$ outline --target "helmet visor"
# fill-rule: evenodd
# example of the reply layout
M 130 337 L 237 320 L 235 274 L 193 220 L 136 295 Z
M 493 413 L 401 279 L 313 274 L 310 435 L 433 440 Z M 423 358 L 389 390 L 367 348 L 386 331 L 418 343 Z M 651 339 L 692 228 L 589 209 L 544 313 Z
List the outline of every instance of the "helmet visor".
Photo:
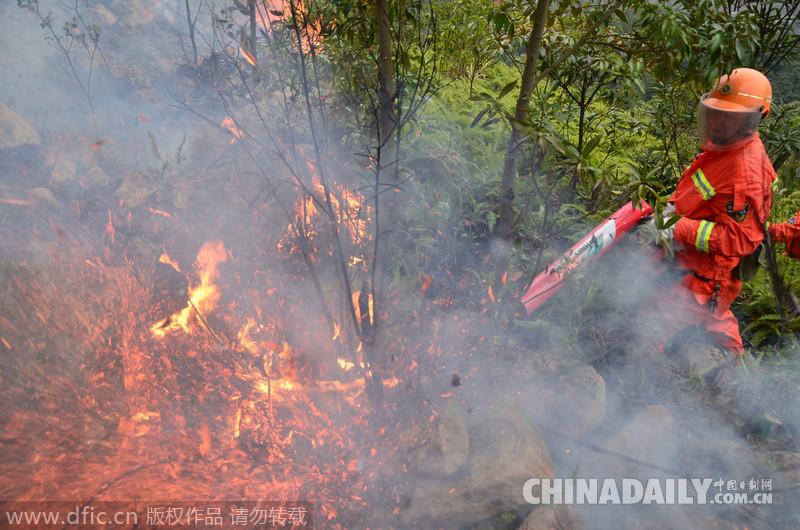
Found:
M 700 101 L 698 112 L 698 135 L 703 146 L 709 150 L 726 150 L 734 148 L 743 140 L 749 139 L 754 135 L 761 120 L 761 107 L 754 107 L 750 108 L 739 105 L 728 104 L 728 102 L 714 98 L 709 98 L 709 94 L 704 94 Z

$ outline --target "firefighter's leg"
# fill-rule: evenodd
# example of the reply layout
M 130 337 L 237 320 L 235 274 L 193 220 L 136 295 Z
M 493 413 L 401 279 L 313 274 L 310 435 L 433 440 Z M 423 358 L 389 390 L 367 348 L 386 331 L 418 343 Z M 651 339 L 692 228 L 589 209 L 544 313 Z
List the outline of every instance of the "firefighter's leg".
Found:
M 646 300 L 640 311 L 646 314 L 644 331 L 647 338 L 664 343 L 680 331 L 688 327 L 703 324 L 714 340 L 721 346 L 738 354 L 744 350 L 739 332 L 738 322 L 729 308 L 731 303 L 738 293 L 742 283 L 736 281 L 722 282 L 717 290 L 714 282 L 705 281 L 690 272 L 682 277 L 668 288 L 658 288 Z M 711 302 L 715 292 L 718 292 L 715 310 L 711 311 L 712 306 Z
M 718 344 L 740 356 L 744 350 L 739 328 L 738 321 L 733 313 L 728 309 L 723 312 L 716 312 L 704 322 L 704 326 Z
M 709 312 L 708 308 L 699 304 L 694 293 L 688 288 L 686 278 L 681 278 L 668 288 L 658 287 L 644 301 L 640 308 L 643 324 L 642 328 L 643 340 L 650 344 L 648 349 L 654 352 L 663 352 L 665 349 L 664 345 L 670 342 L 671 338 L 685 328 L 699 324 L 709 317 Z

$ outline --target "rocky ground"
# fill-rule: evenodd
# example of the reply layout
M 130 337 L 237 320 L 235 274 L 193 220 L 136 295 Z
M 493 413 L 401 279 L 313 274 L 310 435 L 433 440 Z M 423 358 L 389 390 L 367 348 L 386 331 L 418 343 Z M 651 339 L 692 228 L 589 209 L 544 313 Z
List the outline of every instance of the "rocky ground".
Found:
M 595 368 L 586 362 L 567 363 L 550 352 L 510 344 L 502 361 L 495 374 L 486 374 L 470 397 L 465 389 L 461 405 L 451 404 L 435 418 L 411 454 L 425 476 L 418 484 L 406 515 L 408 521 L 434 514 L 437 524 L 447 528 L 775 528 L 797 525 L 800 452 L 795 441 L 798 423 L 797 398 L 790 384 L 764 366 L 723 364 L 721 370 L 708 369 L 721 352 L 696 337 L 673 354 L 654 359 L 627 359 L 624 366 Z M 713 479 L 712 493 L 726 492 L 735 480 L 735 491 L 746 492 L 754 479 L 760 488 L 766 478 L 772 493 L 772 504 L 684 505 L 629 505 L 613 506 L 565 505 L 533 506 L 519 500 L 519 485 L 533 477 L 638 479 Z M 478 414 L 469 404 L 492 402 Z

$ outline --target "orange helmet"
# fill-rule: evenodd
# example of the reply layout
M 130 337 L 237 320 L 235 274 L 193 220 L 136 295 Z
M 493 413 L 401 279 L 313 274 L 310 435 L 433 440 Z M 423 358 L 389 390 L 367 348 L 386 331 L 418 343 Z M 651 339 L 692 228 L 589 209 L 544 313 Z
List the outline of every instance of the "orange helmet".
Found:
M 698 111 L 698 132 L 701 142 L 707 150 L 725 150 L 732 149 L 754 136 L 761 120 L 769 114 L 772 96 L 771 84 L 761 72 L 747 68 L 738 68 L 729 75 L 722 76 L 711 90 L 702 96 Z
M 758 71 L 748 68 L 739 68 L 732 71 L 730 75 L 724 75 L 719 79 L 714 87 L 709 93 L 706 101 L 708 105 L 723 109 L 734 110 L 743 110 L 755 107 L 761 107 L 762 118 L 769 114 L 772 98 L 772 90 L 770 82 L 765 75 Z

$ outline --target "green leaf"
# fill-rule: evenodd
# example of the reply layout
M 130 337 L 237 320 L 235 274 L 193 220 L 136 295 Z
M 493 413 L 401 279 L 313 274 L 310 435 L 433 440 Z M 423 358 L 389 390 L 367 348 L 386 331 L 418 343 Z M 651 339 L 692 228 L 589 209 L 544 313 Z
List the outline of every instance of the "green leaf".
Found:
M 494 228 L 496 223 L 499 218 L 499 214 L 496 213 L 492 211 L 490 211 L 486 213 L 487 224 L 488 224 L 488 229 L 490 233 L 494 231 Z
M 488 107 L 483 110 L 475 117 L 470 126 L 472 128 L 474 128 L 477 124 L 483 117 L 491 108 L 492 107 Z
M 507 28 L 511 26 L 510 20 L 506 14 L 502 12 L 499 12 L 494 15 L 494 23 L 496 32 L 501 34 L 504 33 Z
M 506 95 L 514 89 L 517 85 L 517 81 L 515 78 L 515 80 L 509 83 L 501 89 L 501 90 L 497 97 L 498 101 L 500 99 Z
M 734 42 L 737 56 L 740 62 L 744 60 L 745 56 L 745 53 L 744 46 L 741 41 L 742 40 L 736 39 Z
M 578 161 L 580 158 L 580 153 L 574 145 L 570 144 L 565 144 L 565 155 L 569 158 L 574 161 Z
M 488 101 L 493 103 L 497 103 L 494 97 L 487 93 L 483 92 L 475 94 L 471 97 L 467 99 L 470 101 Z
M 682 215 L 674 215 L 666 219 L 662 218 L 660 222 L 656 217 L 656 225 L 661 224 L 660 229 L 665 229 L 669 228 L 677 223 L 679 219 L 683 217 Z
M 584 146 L 581 155 L 584 159 L 588 157 L 591 153 L 600 143 L 604 137 L 602 133 L 599 133 L 592 137 Z

